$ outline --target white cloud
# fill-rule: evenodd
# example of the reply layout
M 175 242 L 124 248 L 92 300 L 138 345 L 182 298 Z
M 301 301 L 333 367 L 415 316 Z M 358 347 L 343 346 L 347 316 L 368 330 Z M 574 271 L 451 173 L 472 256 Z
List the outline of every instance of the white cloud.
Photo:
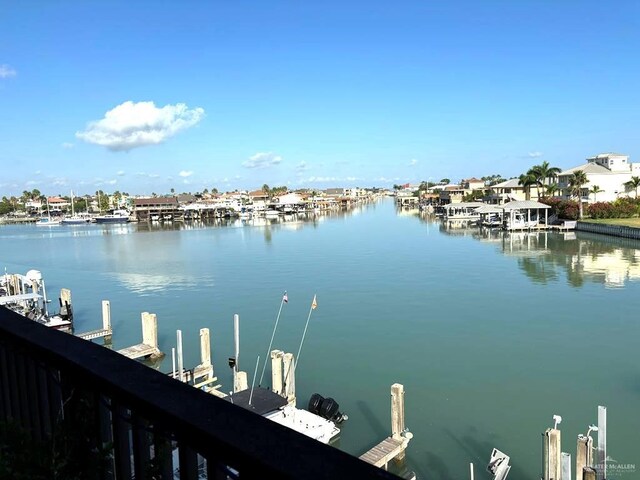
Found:
M 16 76 L 17 74 L 16 70 L 14 69 L 10 66 L 6 64 L 2 64 L 1 66 L 0 64 L 0 78 L 7 78 Z
M 30 180 L 26 182 L 25 183 L 26 186 L 32 186 L 39 185 L 43 182 L 38 181 Z
M 534 152 L 529 152 L 528 155 L 529 158 L 538 158 L 544 155 L 542 154 L 544 153 L 536 151 Z
M 115 179 L 111 179 L 113 180 L 109 180 L 105 182 L 105 183 L 109 185 L 113 185 L 117 184 L 117 180 Z
M 125 174 L 126 173 L 122 170 L 120 170 L 115 174 L 118 176 L 124 176 Z
M 282 162 L 282 157 L 271 152 L 259 152 L 254 155 L 250 157 L 247 161 L 243 162 L 242 165 L 247 168 L 266 168 L 277 165 Z
M 180 171 L 179 174 L 180 177 L 188 177 L 192 175 L 193 175 L 193 171 L 188 171 L 182 170 L 184 171 Z
M 68 142 L 64 142 L 61 144 L 62 148 L 69 149 L 73 148 L 75 145 L 72 143 Z
M 200 108 L 189 109 L 186 104 L 166 105 L 160 109 L 152 102 L 137 102 L 127 101 L 106 112 L 103 119 L 89 123 L 85 131 L 76 132 L 76 137 L 86 142 L 103 146 L 113 151 L 127 151 L 131 149 L 148 145 L 160 144 L 180 131 L 196 125 L 204 116 L 204 109 Z
M 41 170 L 38 170 L 34 172 L 35 175 L 39 175 L 41 174 Z
M 411 159 L 409 163 L 408 162 L 408 166 L 413 166 L 417 165 L 418 161 L 417 159 Z
M 298 174 L 302 174 L 303 172 L 308 171 L 310 167 L 309 167 L 305 161 L 301 161 L 298 165 L 296 165 L 295 169 Z

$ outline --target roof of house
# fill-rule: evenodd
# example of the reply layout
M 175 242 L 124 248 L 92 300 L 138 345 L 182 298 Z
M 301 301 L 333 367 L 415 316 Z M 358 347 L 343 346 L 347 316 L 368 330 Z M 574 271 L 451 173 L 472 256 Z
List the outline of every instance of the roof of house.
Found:
M 252 197 L 264 197 L 268 198 L 269 196 L 269 194 L 264 192 L 263 190 L 256 190 L 248 193 L 249 196 Z
M 550 206 L 536 201 L 528 200 L 522 201 L 512 201 L 505 204 L 500 208 L 506 211 L 524 209 L 550 209 Z
M 471 178 L 463 180 L 463 182 L 471 183 L 472 182 L 480 182 L 484 183 L 484 181 L 480 179 L 474 178 L 476 177 L 471 177 Z
M 152 197 L 148 198 L 138 198 L 134 199 L 134 205 L 148 205 L 146 204 L 164 205 L 177 204 L 178 202 L 177 197 Z
M 502 182 L 495 185 L 491 186 L 491 188 L 524 188 L 523 186 L 519 184 L 519 179 L 515 178 L 516 179 L 510 179 Z
M 582 171 L 586 174 L 614 174 L 616 173 L 601 165 L 594 162 L 590 162 L 585 164 L 565 170 L 559 173 L 558 176 L 572 175 L 574 173 L 578 171 Z

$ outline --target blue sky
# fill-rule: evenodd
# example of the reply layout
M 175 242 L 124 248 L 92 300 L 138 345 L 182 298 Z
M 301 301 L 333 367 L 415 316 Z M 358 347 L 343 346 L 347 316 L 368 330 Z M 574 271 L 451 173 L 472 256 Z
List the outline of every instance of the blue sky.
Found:
M 331 186 L 388 186 L 399 183 L 499 174 L 512 177 L 545 160 L 563 169 L 580 164 L 589 156 L 609 150 L 630 155 L 632 161 L 640 161 L 640 68 L 640 2 L 564 1 L 335 1 L 312 2 L 259 1 L 93 2 L 1 2 L 0 26 L 0 195 L 18 195 L 35 187 L 48 194 L 118 190 L 138 194 L 192 191 L 260 188 L 262 184 L 320 188 Z

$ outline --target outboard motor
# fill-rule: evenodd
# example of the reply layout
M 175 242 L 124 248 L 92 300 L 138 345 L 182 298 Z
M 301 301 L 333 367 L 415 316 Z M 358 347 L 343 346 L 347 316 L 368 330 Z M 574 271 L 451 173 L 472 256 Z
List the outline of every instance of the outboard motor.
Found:
M 314 393 L 309 400 L 308 409 L 310 412 L 328 420 L 340 423 L 348 419 L 347 415 L 339 411 L 339 404 L 332 398 L 323 398 L 319 393 Z

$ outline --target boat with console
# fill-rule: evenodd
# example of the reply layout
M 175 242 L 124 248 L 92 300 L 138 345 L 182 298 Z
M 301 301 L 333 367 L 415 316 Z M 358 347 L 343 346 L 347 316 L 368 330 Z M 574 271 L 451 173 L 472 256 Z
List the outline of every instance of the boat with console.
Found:
M 19 274 L 10 274 L 6 273 L 0 277 L 0 304 L 29 319 L 58 330 L 73 332 L 73 315 L 70 297 L 70 293 L 64 295 L 62 290 L 60 298 L 60 311 L 56 314 L 51 314 L 48 309 L 49 301 L 47 297 L 44 279 L 40 271 L 36 270 L 29 270 L 25 275 Z

